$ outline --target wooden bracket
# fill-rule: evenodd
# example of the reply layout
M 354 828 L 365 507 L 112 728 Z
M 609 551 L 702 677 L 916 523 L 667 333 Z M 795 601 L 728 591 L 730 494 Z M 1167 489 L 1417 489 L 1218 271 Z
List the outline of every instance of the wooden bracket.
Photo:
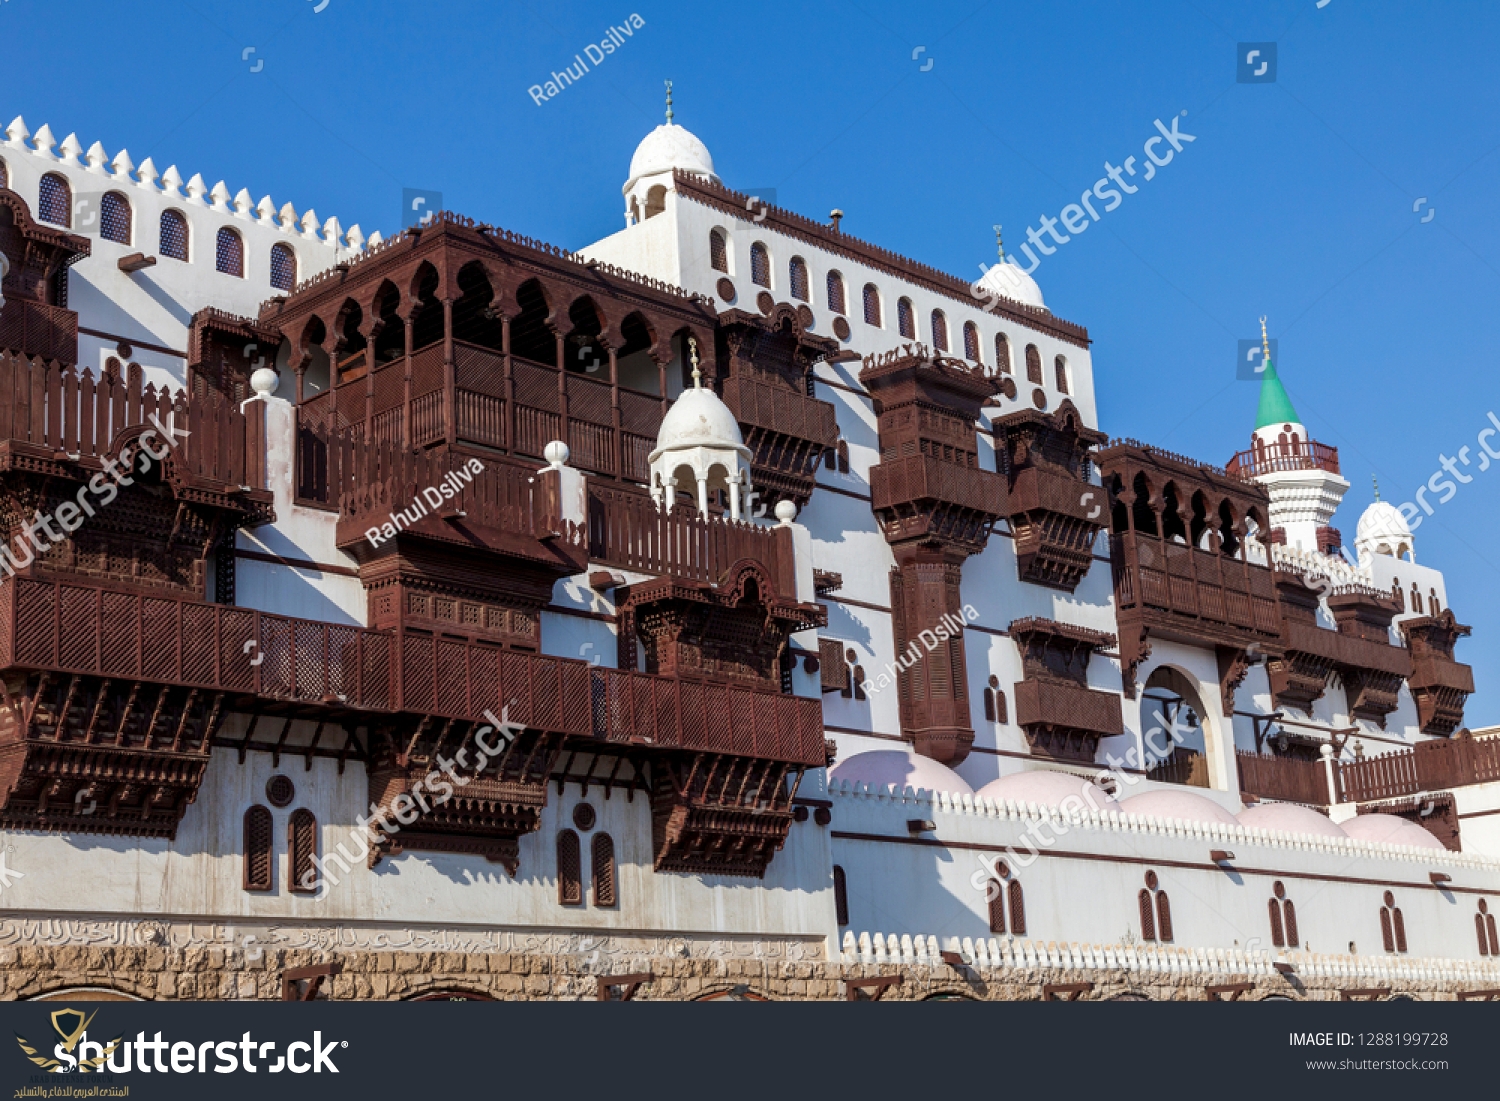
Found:
M 902 975 L 891 975 L 845 980 L 845 1000 L 850 1002 L 866 1000 L 871 1001 L 880 1001 L 889 987 L 901 985 L 903 981 Z M 860 990 L 870 990 L 869 995 L 860 995 Z
M 649 972 L 597 977 L 597 1001 L 631 1001 L 641 985 L 654 981 L 655 974 Z M 611 992 L 617 988 L 621 990 L 620 996 L 616 999 Z
M 1342 1001 L 1348 1002 L 1365 1001 L 1377 1001 L 1390 995 L 1392 989 L 1388 987 L 1380 988 L 1346 989 L 1340 991 Z
M 333 962 L 325 964 L 289 969 L 282 973 L 282 1001 L 311 1001 L 315 999 L 325 978 L 333 977 L 342 971 L 341 963 Z M 298 985 L 305 981 L 305 988 Z
M 1044 984 L 1042 1001 L 1078 1001 L 1083 994 L 1093 990 L 1094 984 L 1090 982 L 1080 982 L 1061 984 Z
M 1251 982 L 1241 982 L 1228 984 L 1212 985 L 1205 987 L 1208 1001 L 1238 1001 L 1242 995 L 1254 989 L 1255 984 Z

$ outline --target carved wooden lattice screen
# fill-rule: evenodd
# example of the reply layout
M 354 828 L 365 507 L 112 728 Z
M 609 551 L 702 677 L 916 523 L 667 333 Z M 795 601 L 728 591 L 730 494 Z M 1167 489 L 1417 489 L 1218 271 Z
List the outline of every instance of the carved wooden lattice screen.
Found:
M 316 885 L 317 825 L 315 817 L 309 809 L 301 808 L 291 815 L 288 828 L 289 862 L 289 891 L 301 893 L 316 893 Z
M 559 831 L 557 839 L 557 855 L 558 895 L 559 905 L 576 906 L 583 904 L 580 843 L 577 833 L 572 830 Z
M 594 904 L 600 907 L 613 907 L 617 905 L 617 880 L 614 847 L 612 839 L 607 833 L 600 833 L 595 835 L 592 841 L 592 865 Z
M 249 808 L 244 815 L 243 832 L 243 889 L 247 891 L 260 891 L 273 889 L 273 826 L 271 812 L 264 806 L 256 805 Z

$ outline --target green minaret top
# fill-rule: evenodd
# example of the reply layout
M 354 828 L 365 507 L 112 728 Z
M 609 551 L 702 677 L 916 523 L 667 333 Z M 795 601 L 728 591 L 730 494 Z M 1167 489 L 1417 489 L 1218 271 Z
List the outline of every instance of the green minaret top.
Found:
M 1278 376 L 1271 358 L 1266 328 L 1266 319 L 1262 316 L 1261 321 L 1263 340 L 1263 370 L 1256 424 L 1256 430 L 1275 424 L 1301 423 L 1299 418 Z

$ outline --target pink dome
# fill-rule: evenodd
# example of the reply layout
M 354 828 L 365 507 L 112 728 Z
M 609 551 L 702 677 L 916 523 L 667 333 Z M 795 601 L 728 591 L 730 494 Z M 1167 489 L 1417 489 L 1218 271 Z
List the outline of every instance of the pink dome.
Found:
M 1432 848 L 1440 850 L 1446 848 L 1439 839 L 1426 829 L 1406 819 L 1393 815 L 1373 813 L 1359 815 L 1342 823 L 1342 827 L 1347 836 L 1365 841 L 1404 846 Z
M 830 774 L 832 779 L 884 786 L 892 785 L 957 794 L 973 794 L 973 789 L 955 772 L 932 759 L 904 750 L 880 750 L 857 754 L 837 764 Z
M 1186 791 L 1161 789 L 1147 792 L 1128 798 L 1121 803 L 1121 810 L 1130 814 L 1155 817 L 1160 819 L 1231 825 L 1240 824 L 1233 814 L 1219 804 L 1203 796 Z
M 1263 803 L 1250 807 L 1238 816 L 1239 823 L 1250 828 L 1341 838 L 1348 836 L 1340 827 L 1325 816 L 1304 806 L 1288 803 Z
M 1031 770 L 1004 776 L 985 785 L 977 792 L 978 796 L 992 800 L 1010 800 L 1020 803 L 1034 803 L 1041 806 L 1059 807 L 1068 799 L 1068 806 L 1103 811 L 1121 811 L 1121 806 L 1108 793 L 1082 776 L 1076 774 L 1051 770 Z

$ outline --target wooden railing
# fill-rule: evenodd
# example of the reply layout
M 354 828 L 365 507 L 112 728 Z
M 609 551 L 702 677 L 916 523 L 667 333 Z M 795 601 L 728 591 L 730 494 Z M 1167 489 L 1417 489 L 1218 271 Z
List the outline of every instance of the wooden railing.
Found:
M 1301 441 L 1295 446 L 1288 444 L 1273 444 L 1258 451 L 1253 449 L 1239 452 L 1227 464 L 1226 471 L 1229 475 L 1248 480 L 1260 475 L 1285 471 L 1320 470 L 1335 474 L 1341 473 L 1337 448 L 1314 441 Z
M 155 428 L 152 418 L 173 435 L 172 463 L 179 476 L 234 489 L 244 486 L 262 490 L 265 483 L 264 405 L 258 401 L 248 403 L 243 411 L 236 402 L 215 392 L 189 399 L 186 393 L 142 384 L 142 369 L 132 363 L 125 379 L 108 373 L 96 378 L 93 372 L 4 351 L 0 353 L 0 444 L 34 459 L 98 460 L 119 452 L 118 437 L 128 429 Z M 158 453 L 172 443 L 160 429 L 150 447 Z
M 1095 734 L 1104 737 L 1119 735 L 1124 731 L 1120 698 L 1118 694 L 1054 680 L 1027 679 L 1015 683 L 1016 723 L 1023 727 L 1041 725 Z
M 732 565 L 746 558 L 764 566 L 782 598 L 796 599 L 796 581 L 790 529 L 685 514 L 680 510 L 663 511 L 645 494 L 597 483 L 589 485 L 589 560 L 644 573 L 717 584 Z
M 1330 802 L 1326 767 L 1321 760 L 1306 760 L 1236 751 L 1240 790 L 1245 793 L 1265 798 L 1315 805 L 1326 805 Z
M 1477 738 L 1462 734 L 1452 739 L 1439 738 L 1417 743 L 1413 748 L 1362 759 L 1341 761 L 1337 767 L 1342 801 L 1359 802 L 1387 799 L 1475 784 L 1500 781 L 1500 737 Z
M 1211 787 L 1206 754 L 1181 746 L 1176 746 L 1170 753 L 1147 772 L 1148 778 L 1159 783 L 1168 783 L 1205 788 Z
M 53 306 L 12 295 L 0 312 L 0 348 L 21 350 L 42 360 L 55 360 L 66 364 L 76 363 L 78 324 L 76 312 L 62 307 Z
M 780 434 L 814 442 L 830 448 L 836 445 L 839 436 L 835 408 L 829 403 L 748 377 L 731 377 L 722 383 L 722 398 L 739 422 Z
M 1006 489 L 1004 480 L 999 474 L 940 460 L 926 455 L 914 455 L 890 461 L 883 461 L 870 469 L 872 507 L 877 510 L 916 501 L 933 500 L 982 513 L 1002 516 L 1006 511 Z
M 1121 609 L 1154 609 L 1214 626 L 1271 637 L 1280 633 L 1280 619 L 1272 571 L 1263 566 L 1135 532 L 1111 535 L 1111 556 L 1117 604 Z
M 537 730 L 611 742 L 768 758 L 816 768 L 825 762 L 821 701 L 762 690 L 597 668 L 589 663 L 412 632 L 397 633 L 281 616 L 237 607 L 113 590 L 104 587 L 17 577 L 0 586 L 0 668 L 42 670 L 177 685 L 337 711 L 403 712 L 482 722 L 486 710 Z

